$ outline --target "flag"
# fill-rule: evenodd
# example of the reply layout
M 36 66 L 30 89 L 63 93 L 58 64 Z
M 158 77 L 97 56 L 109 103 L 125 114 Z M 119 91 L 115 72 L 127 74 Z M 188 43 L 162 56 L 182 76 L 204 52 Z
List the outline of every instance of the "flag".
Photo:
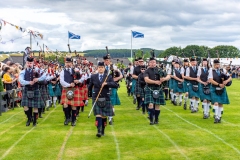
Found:
M 75 35 L 74 33 L 68 31 L 68 38 L 71 39 L 80 39 L 80 36 L 79 35 Z
M 132 30 L 132 34 L 133 38 L 144 38 L 144 34 L 139 32 L 133 31 Z

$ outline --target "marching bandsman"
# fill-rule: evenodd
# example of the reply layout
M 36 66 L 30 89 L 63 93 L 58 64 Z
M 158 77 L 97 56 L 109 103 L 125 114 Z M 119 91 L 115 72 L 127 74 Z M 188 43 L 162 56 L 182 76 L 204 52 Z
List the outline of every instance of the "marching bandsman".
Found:
M 139 85 L 140 89 L 139 87 L 140 99 L 140 104 L 142 108 L 142 112 L 144 115 L 147 110 L 147 104 L 146 106 L 144 102 L 145 94 L 144 89 L 146 85 L 146 83 L 144 79 L 144 73 L 146 69 L 146 67 L 147 66 L 143 65 L 141 67 L 141 72 L 138 76 L 138 81 Z
M 228 97 L 226 87 L 224 86 L 228 86 L 229 82 L 231 81 L 231 77 L 229 75 L 229 77 L 224 79 L 225 74 L 223 74 L 227 71 L 223 71 L 226 69 L 221 69 L 220 66 L 220 61 L 217 59 L 215 59 L 214 62 L 214 68 L 212 69 L 210 69 L 208 77 L 212 85 L 210 90 L 211 92 L 211 102 L 214 106 L 213 105 L 214 110 L 214 114 L 215 116 L 214 123 L 221 123 L 221 119 L 223 111 L 223 104 L 230 104 Z
M 73 68 L 72 67 L 72 58 L 68 57 L 65 60 L 65 69 L 61 71 L 60 76 L 60 82 L 63 88 L 62 89 L 61 103 L 63 106 L 65 117 L 64 125 L 69 125 L 67 124 L 71 121 L 71 126 L 75 126 L 76 124 L 76 107 L 82 106 L 83 104 L 83 100 L 82 102 L 83 95 L 78 85 L 82 83 L 84 81 L 84 77 L 83 77 L 80 79 L 75 79 L 74 74 L 75 76 L 75 72 Z M 72 112 L 71 116 L 72 120 L 71 120 L 70 119 L 70 110 L 69 105 L 71 108 Z M 76 84 L 76 88 L 75 86 Z
M 170 93 L 171 103 L 175 102 L 174 101 L 175 96 L 176 96 L 173 91 L 173 76 L 174 68 L 175 60 L 172 60 L 172 64 L 170 68 L 167 69 L 170 71 L 171 75 L 171 77 L 169 81 L 169 87 Z
M 169 80 L 170 78 L 170 72 L 166 77 L 162 77 L 164 76 L 164 72 L 156 67 L 156 60 L 154 56 L 152 56 L 149 61 L 149 65 L 148 69 L 144 72 L 144 79 L 146 83 L 144 103 L 148 106 L 148 110 L 150 114 L 149 119 L 150 117 L 150 125 L 157 124 L 159 123 L 160 107 L 160 105 L 165 105 L 165 100 L 161 84 L 165 81 Z M 155 115 L 155 120 L 153 120 L 153 115 Z M 155 110 L 154 108 L 155 105 Z
M 123 78 L 123 77 L 119 69 L 116 69 L 118 68 L 112 65 L 114 64 L 111 64 L 111 58 L 109 54 L 107 54 L 107 55 L 103 57 L 105 68 L 105 73 L 108 73 L 111 69 L 111 73 L 110 71 L 112 77 L 115 83 L 116 82 L 119 86 L 119 80 Z M 110 94 L 111 104 L 113 107 L 113 112 L 115 112 L 114 106 L 117 105 L 121 105 L 121 103 L 117 92 L 117 88 L 110 88 Z M 113 117 L 111 116 L 107 117 L 109 118 L 109 124 L 112 125 L 113 123 Z
M 136 79 L 132 77 L 132 81 L 131 94 L 132 94 L 134 99 L 133 100 L 133 104 L 136 104 L 137 98 L 135 94 L 136 80 Z M 138 59 L 135 58 L 134 60 L 134 64 L 130 69 L 130 74 L 133 75 L 135 69 L 139 64 L 138 63 Z
M 199 99 L 200 96 L 199 91 L 199 87 L 197 76 L 198 71 L 197 62 L 195 58 L 192 58 L 190 59 L 191 67 L 188 67 L 186 71 L 186 75 L 185 78 L 190 81 L 189 86 L 189 98 L 191 98 L 190 103 L 191 113 L 194 113 L 198 111 Z
M 141 101 L 140 94 L 140 89 L 141 91 L 140 86 L 140 84 L 138 82 L 138 76 L 141 72 L 141 66 L 144 65 L 144 61 L 142 57 L 141 57 L 139 58 L 138 59 L 138 66 L 134 68 L 134 69 L 133 73 L 132 78 L 136 80 L 135 90 L 134 95 L 136 96 L 137 104 L 136 110 L 139 110 L 140 108 L 140 104 L 141 106 L 140 101 Z
M 183 67 L 184 71 L 184 75 L 183 73 L 182 76 L 184 79 L 184 83 L 183 84 L 185 93 L 184 98 L 184 107 L 183 107 L 186 111 L 187 107 L 188 95 L 189 82 L 187 78 L 186 77 L 186 71 L 189 66 L 189 60 L 185 58 L 184 61 Z
M 33 115 L 34 113 L 33 120 L 33 126 L 35 126 L 37 125 L 38 113 L 38 108 L 40 108 L 45 105 L 41 97 L 39 87 L 40 87 L 38 83 L 39 81 L 43 81 L 46 77 L 46 74 L 44 74 L 40 75 L 38 71 L 39 69 L 33 67 L 33 60 L 35 60 L 31 57 L 27 57 L 26 65 L 26 69 L 22 71 L 21 72 L 19 76 L 19 81 L 22 86 L 24 86 L 22 99 L 21 104 L 24 108 L 25 114 L 26 114 L 28 119 L 26 123 L 26 126 L 29 126 L 31 122 L 32 118 L 32 113 L 30 109 L 28 108 L 33 108 Z
M 174 98 L 173 104 L 176 105 L 177 105 L 181 106 L 182 104 L 182 94 L 184 91 L 184 89 L 183 84 L 184 80 L 182 76 L 183 73 L 184 75 L 184 69 L 181 67 L 180 66 L 178 61 L 176 61 L 174 65 L 174 70 L 172 80 L 173 89 L 173 93 L 177 94 L 176 95 Z M 179 103 L 178 101 L 179 99 Z
M 114 116 L 113 108 L 111 104 L 110 93 L 110 88 L 117 88 L 118 86 L 116 82 L 115 83 L 111 75 L 109 75 L 109 70 L 107 74 L 105 71 L 105 67 L 104 62 L 99 62 L 98 65 L 98 73 L 96 74 L 92 74 L 91 76 L 90 83 L 88 89 L 91 94 L 92 92 L 92 99 L 94 103 L 96 99 L 96 101 L 93 111 L 94 109 L 94 114 L 96 117 L 96 119 L 95 124 L 97 128 L 97 132 L 96 136 L 99 137 L 103 136 L 104 134 L 105 128 L 107 124 L 107 116 Z M 100 93 L 100 91 L 102 87 L 102 91 Z M 93 89 L 93 93 L 92 91 Z
M 198 82 L 200 83 L 199 87 L 200 99 L 202 103 L 203 113 L 203 119 L 206 119 L 210 117 L 210 111 L 209 113 L 210 107 L 211 96 L 210 87 L 210 83 L 208 77 L 210 67 L 208 66 L 208 62 L 207 58 L 203 58 L 202 61 L 202 66 L 203 67 L 199 68 L 197 76 L 198 78 Z

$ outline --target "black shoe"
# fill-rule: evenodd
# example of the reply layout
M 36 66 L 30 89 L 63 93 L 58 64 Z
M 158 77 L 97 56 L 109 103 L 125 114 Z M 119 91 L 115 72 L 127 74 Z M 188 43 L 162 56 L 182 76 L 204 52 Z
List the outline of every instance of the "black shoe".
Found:
M 150 121 L 150 125 L 154 125 L 154 123 Z
M 71 123 L 72 126 L 76 126 L 76 121 L 75 121 Z
M 179 105 L 180 107 L 182 104 L 182 102 L 180 102 Z
M 64 124 L 64 125 L 68 125 L 69 121 L 69 119 L 65 119 Z
M 193 107 L 191 110 L 191 113 L 195 113 L 196 111 Z
M 139 110 L 141 108 L 138 106 L 137 105 L 136 110 Z
M 37 126 L 37 122 L 33 122 L 33 125 L 34 127 Z
M 97 137 L 101 137 L 102 136 L 101 131 L 102 130 L 98 130 L 98 133 L 96 135 Z
M 214 123 L 219 123 L 219 119 L 220 118 L 216 117 L 215 116 Z
M 203 119 L 207 119 L 208 117 L 208 115 L 204 114 L 203 117 Z
M 101 135 L 102 136 L 106 135 L 105 134 L 104 132 L 105 128 L 102 128 Z
M 26 123 L 26 126 L 30 126 L 31 121 L 29 119 Z
M 159 124 L 158 120 L 156 120 L 155 119 L 154 124 Z
M 218 123 L 221 123 L 221 116 L 218 121 Z
M 43 118 L 42 115 L 39 115 L 39 118 Z
M 111 118 L 110 122 L 109 120 L 109 125 L 113 125 L 113 118 Z
M 177 102 L 175 101 L 173 101 L 173 103 L 176 107 L 177 106 Z

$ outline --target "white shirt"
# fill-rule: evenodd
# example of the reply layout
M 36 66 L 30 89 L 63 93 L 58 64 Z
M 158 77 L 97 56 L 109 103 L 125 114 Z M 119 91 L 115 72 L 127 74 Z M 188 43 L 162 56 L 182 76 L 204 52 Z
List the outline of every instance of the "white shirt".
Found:
M 189 66 L 186 70 L 186 77 L 190 77 L 190 68 Z M 198 70 L 200 69 L 196 66 L 195 65 L 196 69 L 198 69 Z M 193 66 L 192 67 L 193 69 Z
M 181 75 L 184 74 L 184 68 L 182 66 L 180 69 L 180 73 Z M 173 74 L 175 76 L 176 76 L 175 71 L 174 69 Z M 175 69 L 176 69 L 176 68 L 175 67 Z M 179 70 L 179 69 L 178 68 L 178 70 Z

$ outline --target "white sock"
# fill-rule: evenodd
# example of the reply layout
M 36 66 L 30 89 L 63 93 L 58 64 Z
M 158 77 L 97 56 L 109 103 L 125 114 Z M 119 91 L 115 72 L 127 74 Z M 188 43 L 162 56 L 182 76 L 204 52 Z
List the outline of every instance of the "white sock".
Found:
M 110 120 L 111 122 L 112 116 L 107 117 L 109 118 L 109 122 Z
M 223 108 L 224 107 L 218 107 L 218 116 L 220 119 L 222 114 Z
M 192 99 L 190 100 L 191 104 L 191 107 L 194 107 L 195 102 L 196 101 Z
M 175 99 L 176 102 L 178 102 L 179 96 L 180 95 L 175 94 L 176 98 Z
M 113 107 L 113 112 L 115 112 L 115 109 Z
M 57 97 L 54 96 L 53 99 L 54 107 L 56 105 Z
M 207 102 L 206 113 L 209 114 L 210 108 L 210 103 L 208 103 Z
M 170 91 L 171 99 L 173 102 L 173 91 Z
M 218 106 L 216 106 L 214 105 L 213 107 L 215 111 L 214 110 L 214 115 L 217 116 L 218 116 Z
M 187 103 L 188 97 L 185 96 L 184 99 L 184 103 Z
M 49 107 L 50 103 L 49 105 L 49 100 L 46 100 L 46 107 Z
M 181 104 L 182 100 L 182 95 L 179 95 L 179 101 Z
M 209 113 L 207 111 L 207 103 L 203 102 L 202 102 L 204 114 L 205 114 Z
M 199 101 L 197 100 L 195 100 L 195 103 L 194 108 L 197 109 L 199 104 Z

